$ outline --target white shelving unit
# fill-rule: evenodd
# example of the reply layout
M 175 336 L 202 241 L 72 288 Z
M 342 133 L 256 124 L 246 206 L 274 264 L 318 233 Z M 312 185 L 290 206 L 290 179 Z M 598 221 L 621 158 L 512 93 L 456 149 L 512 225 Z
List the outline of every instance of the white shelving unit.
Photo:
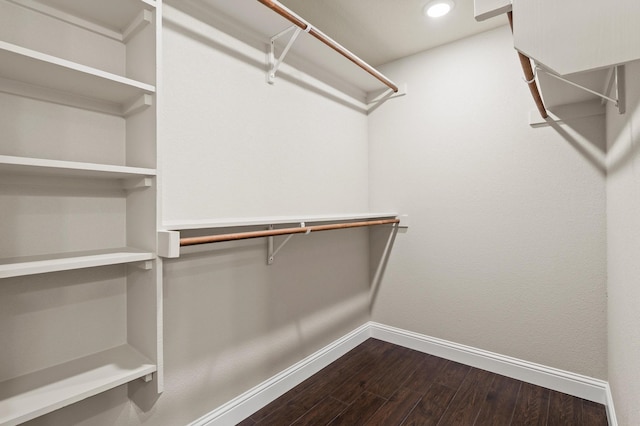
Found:
M 215 229 L 242 228 L 247 227 L 253 228 L 258 227 L 265 229 L 270 226 L 284 226 L 288 225 L 299 226 L 302 222 L 306 225 L 355 221 L 396 218 L 399 214 L 392 212 L 373 212 L 369 213 L 352 213 L 320 215 L 278 216 L 247 218 L 230 218 L 214 220 L 184 221 L 168 221 L 163 223 L 162 228 L 158 233 L 158 252 L 159 256 L 170 258 L 180 257 L 180 242 L 181 234 L 188 233 L 192 236 L 200 231 L 205 231 Z
M 16 425 L 112 388 L 149 375 L 156 372 L 156 365 L 129 345 L 122 345 L 66 363 L 14 378 L 0 383 L 0 425 Z
M 128 100 L 145 93 L 150 94 L 155 92 L 154 86 L 80 64 L 8 43 L 0 41 L 0 73 L 5 79 L 16 80 L 20 82 L 92 98 L 118 103 L 123 103 Z
M 0 130 L 4 134 L 0 153 L 0 235 L 0 310 L 16 313 L 0 324 L 0 339 L 7 344 L 0 354 L 0 426 L 21 423 L 97 394 L 142 378 L 149 383 L 136 385 L 133 401 L 162 391 L 161 305 L 161 274 L 156 259 L 157 199 L 156 176 L 156 101 L 158 39 L 161 28 L 161 0 L 0 0 Z M 43 338 L 42 330 L 54 330 L 61 335 Z M 55 303 L 58 292 L 70 301 L 62 305 Z M 114 294 L 108 298 L 102 297 L 106 287 Z M 29 350 L 37 339 L 38 351 Z
M 640 49 L 637 42 L 637 27 L 629 17 L 640 14 L 640 7 L 637 2 L 625 0 L 626 6 L 606 9 L 597 9 L 586 7 L 580 2 L 571 0 L 558 4 L 544 0 L 539 2 L 513 1 L 513 23 L 514 47 L 533 60 L 537 67 L 537 82 L 546 108 L 554 121 L 559 121 L 605 114 L 605 97 L 616 104 L 620 113 L 624 113 L 624 63 L 640 57 Z M 563 22 L 572 22 L 570 37 Z M 531 119 L 529 123 L 533 125 L 546 123 Z M 619 74 L 618 65 L 623 72 Z
M 534 62 L 534 76 L 547 113 L 553 122 L 604 115 L 606 102 L 613 102 L 621 114 L 625 112 L 625 81 L 624 64 L 640 58 L 640 46 L 637 42 L 637 26 L 635 17 L 640 16 L 640 3 L 633 0 L 623 0 L 613 8 L 584 7 L 584 3 L 579 0 L 570 0 L 560 3 L 549 0 L 533 2 L 521 0 L 474 0 L 476 20 L 481 21 L 513 11 L 514 48 Z M 548 125 L 547 119 L 541 118 L 540 113 L 531 113 L 529 125 L 536 126 Z
M 640 14 L 640 4 L 634 0 L 618 0 L 615 7 L 600 7 L 594 2 L 587 5 L 582 0 L 568 0 L 558 3 L 552 0 L 544 0 L 533 2 L 522 0 L 514 0 L 513 5 L 514 29 L 514 47 L 560 75 L 568 75 L 602 69 L 633 61 L 640 58 L 640 46 L 638 39 L 637 19 Z
M 66 22 L 70 24 L 82 27 L 118 41 L 126 41 L 126 34 L 130 35 L 133 24 L 139 22 L 138 18 L 145 10 L 153 11 L 159 3 L 154 0 L 140 0 L 136 1 L 124 0 L 113 0 L 106 2 L 99 0 L 72 1 L 66 0 L 10 0 L 11 2 Z

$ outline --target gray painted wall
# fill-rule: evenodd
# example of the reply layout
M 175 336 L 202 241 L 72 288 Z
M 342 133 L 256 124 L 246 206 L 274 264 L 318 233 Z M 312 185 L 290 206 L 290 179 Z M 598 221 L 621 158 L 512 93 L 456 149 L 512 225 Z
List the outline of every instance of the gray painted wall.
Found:
M 391 64 L 383 70 L 396 81 L 409 83 L 409 96 L 384 103 L 369 119 L 342 102 L 281 78 L 273 88 L 264 83 L 263 52 L 181 15 L 167 6 L 164 36 L 164 100 L 160 146 L 164 220 L 294 213 L 327 213 L 389 209 L 411 214 L 411 229 L 398 236 L 384 280 L 372 301 L 369 271 L 375 269 L 379 253 L 368 244 L 386 241 L 381 235 L 356 230 L 294 238 L 270 268 L 265 265 L 265 242 L 258 240 L 194 249 L 180 259 L 164 262 L 165 390 L 153 406 L 142 409 L 130 403 L 124 386 L 37 419 L 30 425 L 177 425 L 192 421 L 371 319 L 369 304 L 373 303 L 373 320 L 453 341 L 600 378 L 606 378 L 604 166 L 584 157 L 580 146 L 604 148 L 603 119 L 578 121 L 558 129 L 530 129 L 526 117 L 533 106 L 522 80 L 506 27 Z
M 535 108 L 520 70 L 507 26 L 388 64 L 380 70 L 398 81 L 408 83 L 409 95 L 389 102 L 369 116 L 371 208 L 404 212 L 411 217 L 409 233 L 398 236 L 383 283 L 374 302 L 373 320 L 451 341 L 598 378 L 606 379 L 606 235 L 605 231 L 604 116 L 573 121 L 558 128 L 530 128 L 527 113 Z M 601 154 L 600 159 L 582 155 L 595 150 Z

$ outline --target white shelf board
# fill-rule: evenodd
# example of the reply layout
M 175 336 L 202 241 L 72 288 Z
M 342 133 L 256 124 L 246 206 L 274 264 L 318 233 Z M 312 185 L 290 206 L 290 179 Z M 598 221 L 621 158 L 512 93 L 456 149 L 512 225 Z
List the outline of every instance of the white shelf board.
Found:
M 48 255 L 28 256 L 9 258 L 0 258 L 0 278 L 5 278 L 28 275 L 86 268 L 144 261 L 154 259 L 155 255 L 153 253 L 126 247 L 124 248 L 97 250 L 52 254 Z
M 16 425 L 126 383 L 153 373 L 157 368 L 152 362 L 128 345 L 123 345 L 117 347 L 26 375 L 0 382 L 0 425 Z
M 152 10 L 156 8 L 156 2 L 152 0 L 111 0 L 107 1 L 101 0 L 10 0 L 12 2 L 37 11 L 108 36 L 112 34 L 121 34 L 125 29 L 143 9 Z
M 124 105 L 145 94 L 151 94 L 155 92 L 154 86 L 100 70 L 2 41 L 0 41 L 0 77 L 11 80 L 82 97 Z
M 275 216 L 243 218 L 228 218 L 215 220 L 175 221 L 164 221 L 162 228 L 170 231 L 236 227 L 251 226 L 292 224 L 298 224 L 301 222 L 309 223 L 332 222 L 355 220 L 361 220 L 381 218 L 394 218 L 399 215 L 394 212 L 380 212 L 376 213 L 361 213 L 320 215 L 280 216 Z
M 80 177 L 90 178 L 113 179 L 121 179 L 145 176 L 156 176 L 156 170 L 154 169 L 91 163 L 75 162 L 33 158 L 0 155 L 0 173 L 23 174 L 45 176 Z
M 614 7 L 585 7 L 586 3 L 582 0 L 542 0 L 532 1 L 521 0 L 513 1 L 514 35 L 514 48 L 561 76 L 577 73 L 606 68 L 640 59 L 640 49 L 638 25 L 638 18 L 640 14 L 640 3 L 636 0 L 617 0 Z
M 476 21 L 483 21 L 487 19 L 502 15 L 512 10 L 511 0 L 474 0 L 474 13 Z
M 329 47 L 312 36 L 303 32 L 296 40 L 284 61 L 285 64 L 312 66 L 313 70 L 303 69 L 311 75 L 317 74 L 318 78 L 329 75 L 338 80 L 366 93 L 377 92 L 388 88 L 383 83 Z M 266 47 L 272 37 L 294 24 L 255 0 L 191 0 L 187 3 L 195 4 L 217 17 L 226 16 L 225 22 L 233 22 L 236 28 L 244 28 L 247 34 L 264 41 Z M 279 52 L 288 40 L 287 36 L 277 42 Z M 300 16 L 313 26 L 313 21 L 304 16 Z

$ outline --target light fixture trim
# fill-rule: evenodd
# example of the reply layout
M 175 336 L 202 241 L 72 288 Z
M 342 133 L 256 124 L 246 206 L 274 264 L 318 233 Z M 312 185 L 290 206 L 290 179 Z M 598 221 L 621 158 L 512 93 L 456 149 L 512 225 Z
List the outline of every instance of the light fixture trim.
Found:
M 455 4 L 452 0 L 434 0 L 429 3 L 425 6 L 423 11 L 425 15 L 432 18 L 436 18 L 444 16 L 450 12 L 454 8 Z

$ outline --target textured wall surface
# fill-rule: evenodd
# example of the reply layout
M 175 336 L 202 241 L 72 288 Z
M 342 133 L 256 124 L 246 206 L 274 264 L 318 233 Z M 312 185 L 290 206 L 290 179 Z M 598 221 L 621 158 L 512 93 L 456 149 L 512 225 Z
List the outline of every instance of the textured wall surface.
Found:
M 164 85 L 160 141 L 163 219 L 174 220 L 293 214 L 318 214 L 356 211 L 397 210 L 411 215 L 411 228 L 398 236 L 383 282 L 373 293 L 373 320 L 390 325 L 599 378 L 606 378 L 604 118 L 579 120 L 560 127 L 531 129 L 526 120 L 533 105 L 519 71 L 508 28 L 502 28 L 390 64 L 383 71 L 396 81 L 409 84 L 409 96 L 388 101 L 368 117 L 311 84 L 297 84 L 284 77 L 269 87 L 264 79 L 264 51 L 166 6 L 164 41 Z M 266 266 L 266 242 L 260 239 L 186 250 L 180 259 L 164 261 L 164 331 L 165 391 L 149 408 L 133 406 L 123 386 L 35 420 L 30 425 L 168 425 L 187 424 L 370 320 L 371 280 L 387 237 L 378 231 L 350 230 L 296 237 L 281 251 L 274 266 Z
M 527 114 L 535 107 L 523 79 L 508 27 L 501 28 L 389 64 L 380 69 L 396 81 L 408 83 L 409 95 L 389 102 L 369 116 L 371 209 L 394 210 L 410 215 L 412 225 L 407 233 L 397 238 L 384 281 L 374 302 L 373 320 L 463 344 L 602 379 L 606 378 L 606 234 L 605 229 L 604 116 L 575 120 L 559 127 L 530 128 Z
M 608 165 L 607 196 L 608 268 L 608 297 L 609 379 L 619 424 L 624 425 L 640 424 L 640 363 L 640 286 L 640 181 L 640 80 L 640 62 L 636 61 L 626 66 L 627 95 L 627 112 L 620 116 L 615 108 L 610 107 L 607 116 Z

